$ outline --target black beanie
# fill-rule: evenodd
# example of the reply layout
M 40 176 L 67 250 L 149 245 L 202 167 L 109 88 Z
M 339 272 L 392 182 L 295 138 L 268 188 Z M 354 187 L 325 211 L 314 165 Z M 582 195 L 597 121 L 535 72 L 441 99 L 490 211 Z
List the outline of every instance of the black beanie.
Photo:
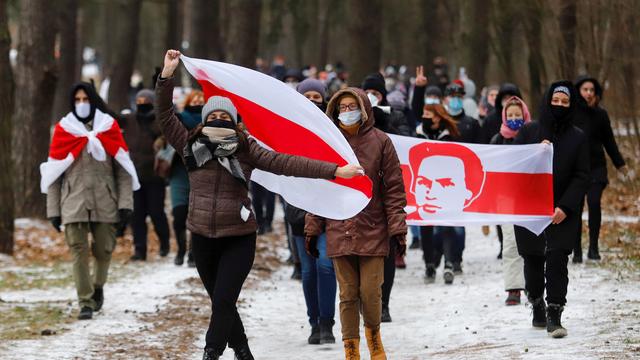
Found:
M 444 97 L 443 96 L 443 94 L 441 90 L 438 86 L 432 85 L 431 85 L 426 88 L 425 93 L 426 96 L 436 96 L 440 98 Z
M 387 92 L 386 90 L 384 77 L 379 73 L 369 74 L 362 82 L 362 89 L 366 91 L 370 89 L 375 90 L 379 92 L 386 98 Z

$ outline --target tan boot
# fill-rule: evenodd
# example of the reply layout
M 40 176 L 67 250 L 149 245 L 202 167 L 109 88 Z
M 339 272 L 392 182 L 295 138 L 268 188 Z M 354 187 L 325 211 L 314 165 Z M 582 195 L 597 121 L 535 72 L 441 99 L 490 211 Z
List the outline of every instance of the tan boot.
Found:
M 365 327 L 365 333 L 369 349 L 371 360 L 385 360 L 387 359 L 385 351 L 382 342 L 379 328 L 374 330 L 367 327 Z
M 349 339 L 342 341 L 344 342 L 345 360 L 360 360 L 359 345 L 359 339 Z

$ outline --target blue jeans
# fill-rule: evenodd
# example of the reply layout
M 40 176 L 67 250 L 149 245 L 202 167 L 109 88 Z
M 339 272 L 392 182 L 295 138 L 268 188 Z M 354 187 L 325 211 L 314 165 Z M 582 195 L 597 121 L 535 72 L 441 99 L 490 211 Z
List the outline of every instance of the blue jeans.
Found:
M 309 322 L 312 326 L 319 325 L 320 319 L 327 320 L 333 320 L 335 315 L 335 303 L 337 286 L 335 273 L 331 259 L 327 257 L 326 248 L 326 235 L 323 234 L 318 237 L 318 241 L 317 245 L 319 253 L 319 258 L 317 259 L 307 254 L 305 250 L 305 238 L 301 236 L 294 236 L 301 263 L 303 291 L 307 308 L 307 314 L 309 318 Z

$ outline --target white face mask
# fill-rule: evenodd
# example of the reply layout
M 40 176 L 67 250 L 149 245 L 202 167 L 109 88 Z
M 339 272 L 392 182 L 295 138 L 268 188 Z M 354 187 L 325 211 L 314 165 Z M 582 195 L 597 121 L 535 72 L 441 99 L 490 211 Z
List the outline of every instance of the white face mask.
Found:
M 440 104 L 440 100 L 437 98 L 429 97 L 425 97 L 425 104 L 427 105 L 436 104 Z
M 350 126 L 355 124 L 360 121 L 361 117 L 361 113 L 359 109 L 357 110 L 340 113 L 338 117 L 339 121 L 343 124 L 347 126 Z
M 90 104 L 88 103 L 77 103 L 79 104 L 75 104 L 75 112 L 79 118 L 86 118 L 90 115 L 91 109 Z
M 372 107 L 376 107 L 378 105 L 378 101 L 379 102 L 377 97 L 371 93 L 368 93 L 367 95 L 370 101 Z

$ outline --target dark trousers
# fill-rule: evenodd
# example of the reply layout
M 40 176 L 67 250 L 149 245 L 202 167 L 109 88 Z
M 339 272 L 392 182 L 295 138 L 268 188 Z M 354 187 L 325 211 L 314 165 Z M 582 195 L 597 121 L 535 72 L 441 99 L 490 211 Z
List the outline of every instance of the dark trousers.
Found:
M 589 248 L 598 252 L 599 246 L 599 237 L 601 225 L 601 200 L 603 192 L 607 185 L 607 182 L 592 182 L 586 196 L 588 211 L 589 243 Z M 582 220 L 580 223 L 580 230 L 577 234 L 574 244 L 574 255 L 582 256 L 582 247 L 581 243 L 582 229 Z M 584 199 L 580 208 L 580 209 L 584 209 Z
M 163 182 L 142 182 L 140 189 L 134 192 L 134 207 L 132 223 L 135 251 L 139 255 L 146 256 L 147 250 L 147 230 L 146 217 L 150 216 L 154 226 L 155 231 L 160 241 L 160 249 L 169 251 L 169 227 L 167 218 L 164 210 L 165 190 L 165 186 Z
M 252 203 L 257 221 L 259 226 L 263 227 L 268 225 L 271 226 L 273 219 L 275 207 L 275 194 L 253 181 L 251 185 Z
M 236 307 L 237 301 L 244 282 L 250 271 L 254 261 L 256 245 L 256 233 L 242 236 L 218 238 L 208 238 L 194 233 L 192 235 L 194 260 L 199 275 L 211 300 L 212 306 L 212 313 L 206 337 L 206 349 L 214 349 L 218 354 L 222 354 L 227 345 L 232 348 L 237 348 L 246 344 L 247 340 L 244 328 Z
M 395 261 L 396 253 L 395 244 L 391 243 L 389 254 L 384 260 L 384 281 L 382 285 L 382 304 L 383 308 L 387 307 L 389 306 L 390 296 L 394 282 L 396 270 Z
M 445 267 L 451 267 L 453 262 L 461 261 L 461 248 L 464 249 L 464 242 L 460 243 L 460 238 L 464 239 L 465 232 L 464 227 L 437 226 L 433 227 L 423 227 L 421 231 L 421 235 L 423 250 L 423 256 L 427 267 L 431 266 L 438 268 L 444 255 Z
M 176 238 L 178 249 L 178 256 L 183 257 L 186 253 L 188 249 L 189 252 L 189 258 L 192 259 L 191 245 L 187 246 L 187 233 L 186 223 L 188 215 L 188 205 L 180 205 L 172 208 L 173 222 L 173 228 Z
M 525 287 L 529 297 L 535 299 L 542 297 L 546 288 L 546 299 L 547 303 L 565 306 L 568 283 L 568 270 L 567 268 L 569 251 L 561 249 L 552 249 L 546 251 L 544 255 L 522 255 L 524 259 L 524 265 Z

